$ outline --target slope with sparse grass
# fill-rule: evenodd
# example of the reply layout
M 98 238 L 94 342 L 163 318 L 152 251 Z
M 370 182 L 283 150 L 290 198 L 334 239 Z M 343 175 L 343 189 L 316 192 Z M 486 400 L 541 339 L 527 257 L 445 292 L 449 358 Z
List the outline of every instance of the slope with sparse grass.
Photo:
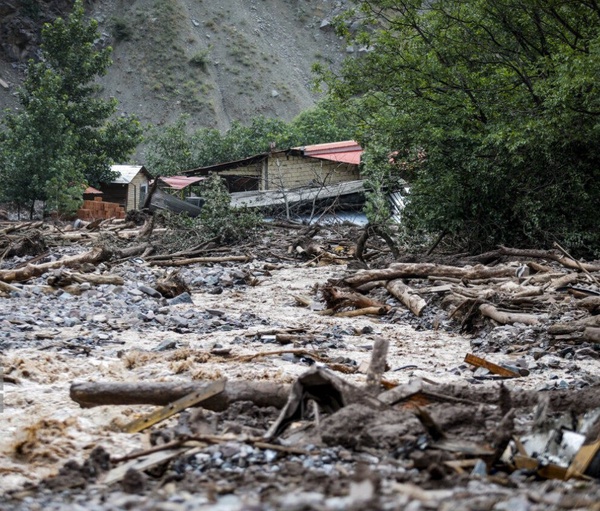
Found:
M 106 95 L 118 98 L 120 112 L 137 115 L 145 125 L 161 125 L 171 123 L 183 113 L 190 114 L 190 128 L 205 126 L 226 130 L 235 119 L 244 122 L 260 115 L 288 120 L 313 105 L 318 96 L 312 91 L 311 65 L 316 61 L 338 62 L 347 54 L 344 42 L 337 37 L 327 22 L 340 8 L 340 4 L 321 0 L 141 0 L 127 2 L 120 0 L 99 0 L 90 2 L 89 13 L 100 22 L 102 36 L 98 44 L 112 45 L 114 63 L 102 81 Z M 5 41 L 0 49 L 0 85 L 0 109 L 17 106 L 14 94 L 21 78 L 26 59 L 35 54 L 35 21 L 39 24 L 64 11 L 66 2 L 56 0 L 48 4 L 48 9 L 33 16 L 24 6 L 16 7 L 9 2 L 0 0 L 0 12 L 4 13 L 4 20 L 0 20 L 0 29 Z M 26 45 L 21 42 L 22 37 L 30 37 Z M 27 29 L 24 36 L 19 30 L 25 25 Z M 24 50 L 19 54 L 20 43 Z

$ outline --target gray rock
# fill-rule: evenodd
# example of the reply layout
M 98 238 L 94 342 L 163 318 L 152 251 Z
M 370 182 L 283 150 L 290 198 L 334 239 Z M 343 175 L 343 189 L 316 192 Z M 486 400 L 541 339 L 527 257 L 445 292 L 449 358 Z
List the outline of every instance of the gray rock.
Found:
M 140 285 L 139 287 L 138 285 L 139 292 L 140 291 L 154 298 L 162 298 L 162 295 L 156 290 L 148 286 L 144 285 Z
M 170 306 L 174 305 L 183 304 L 193 304 L 193 301 L 191 295 L 187 292 L 185 292 L 171 299 L 167 300 L 167 302 Z
M 177 341 L 169 339 L 165 339 L 167 340 L 162 341 L 159 345 L 152 350 L 153 351 L 165 351 L 175 349 L 177 346 Z

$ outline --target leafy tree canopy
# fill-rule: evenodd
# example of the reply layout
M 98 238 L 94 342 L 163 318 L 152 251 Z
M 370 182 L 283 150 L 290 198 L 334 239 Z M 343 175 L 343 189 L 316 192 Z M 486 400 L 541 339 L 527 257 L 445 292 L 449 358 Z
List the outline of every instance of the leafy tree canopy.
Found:
M 362 3 L 337 25 L 352 41 L 369 49 L 362 58 L 349 58 L 338 74 L 321 67 L 315 68 L 336 100 L 360 105 L 360 143 L 379 157 L 379 168 L 386 165 L 390 173 L 403 176 L 411 183 L 411 195 L 404 219 L 410 229 L 451 233 L 463 237 L 471 250 L 482 250 L 500 243 L 538 245 L 558 241 L 588 253 L 600 253 L 600 235 L 597 226 L 600 201 L 600 102 L 598 74 L 600 67 L 600 6 L 586 0 L 375 0 Z
M 291 147 L 351 139 L 354 135 L 354 126 L 350 120 L 350 116 L 339 111 L 331 101 L 323 101 L 315 107 L 300 114 L 290 123 L 264 117 L 256 117 L 247 126 L 236 121 L 229 130 L 222 134 L 216 129 L 201 128 L 190 134 L 186 127 L 188 117 L 184 116 L 172 125 L 152 130 L 148 136 L 149 145 L 146 160 L 149 169 L 155 174 L 164 176 L 177 174 L 183 170 L 236 160 L 269 151 L 273 143 L 278 148 L 286 149 Z
M 141 140 L 141 125 L 131 117 L 113 118 L 117 104 L 116 100 L 105 100 L 98 97 L 99 87 L 94 82 L 96 78 L 105 74 L 111 63 L 111 48 L 97 49 L 95 42 L 99 35 L 96 20 L 85 20 L 82 0 L 77 0 L 67 21 L 60 18 L 43 27 L 40 61 L 29 61 L 26 79 L 18 94 L 21 110 L 17 113 L 10 113 L 5 117 L 0 135 L 1 148 L 0 153 L 1 193 L 4 199 L 32 207 L 34 200 L 44 200 L 50 208 L 76 207 L 70 196 L 80 197 L 83 183 L 94 185 L 111 179 L 110 164 L 116 161 L 125 161 Z

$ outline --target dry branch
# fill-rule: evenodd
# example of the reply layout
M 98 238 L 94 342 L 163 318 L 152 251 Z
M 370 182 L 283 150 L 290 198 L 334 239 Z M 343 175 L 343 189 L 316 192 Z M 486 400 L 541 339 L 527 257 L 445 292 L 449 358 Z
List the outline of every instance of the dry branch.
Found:
M 354 307 L 358 309 L 373 307 L 378 307 L 376 308 L 387 307 L 383 303 L 351 290 L 346 290 L 331 286 L 323 288 L 322 294 L 327 304 L 327 308 L 335 310 L 338 310 L 345 307 Z

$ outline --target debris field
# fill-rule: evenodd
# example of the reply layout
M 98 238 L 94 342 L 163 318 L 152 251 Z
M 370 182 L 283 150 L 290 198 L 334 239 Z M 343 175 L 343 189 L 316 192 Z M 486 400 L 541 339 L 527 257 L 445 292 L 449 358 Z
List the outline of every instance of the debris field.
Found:
M 523 250 L 506 247 L 476 256 L 391 256 L 384 243 L 362 237 L 357 226 L 309 226 L 274 223 L 263 228 L 251 243 L 223 247 L 214 241 L 180 250 L 165 245 L 166 231 L 143 217 L 139 223 L 123 220 L 61 225 L 37 222 L 0 224 L 0 313 L 0 351 L 3 382 L 3 402 L 0 471 L 1 509 L 290 510 L 394 509 L 423 510 L 495 510 L 600 509 L 600 263 L 576 260 L 560 245 L 551 250 Z

